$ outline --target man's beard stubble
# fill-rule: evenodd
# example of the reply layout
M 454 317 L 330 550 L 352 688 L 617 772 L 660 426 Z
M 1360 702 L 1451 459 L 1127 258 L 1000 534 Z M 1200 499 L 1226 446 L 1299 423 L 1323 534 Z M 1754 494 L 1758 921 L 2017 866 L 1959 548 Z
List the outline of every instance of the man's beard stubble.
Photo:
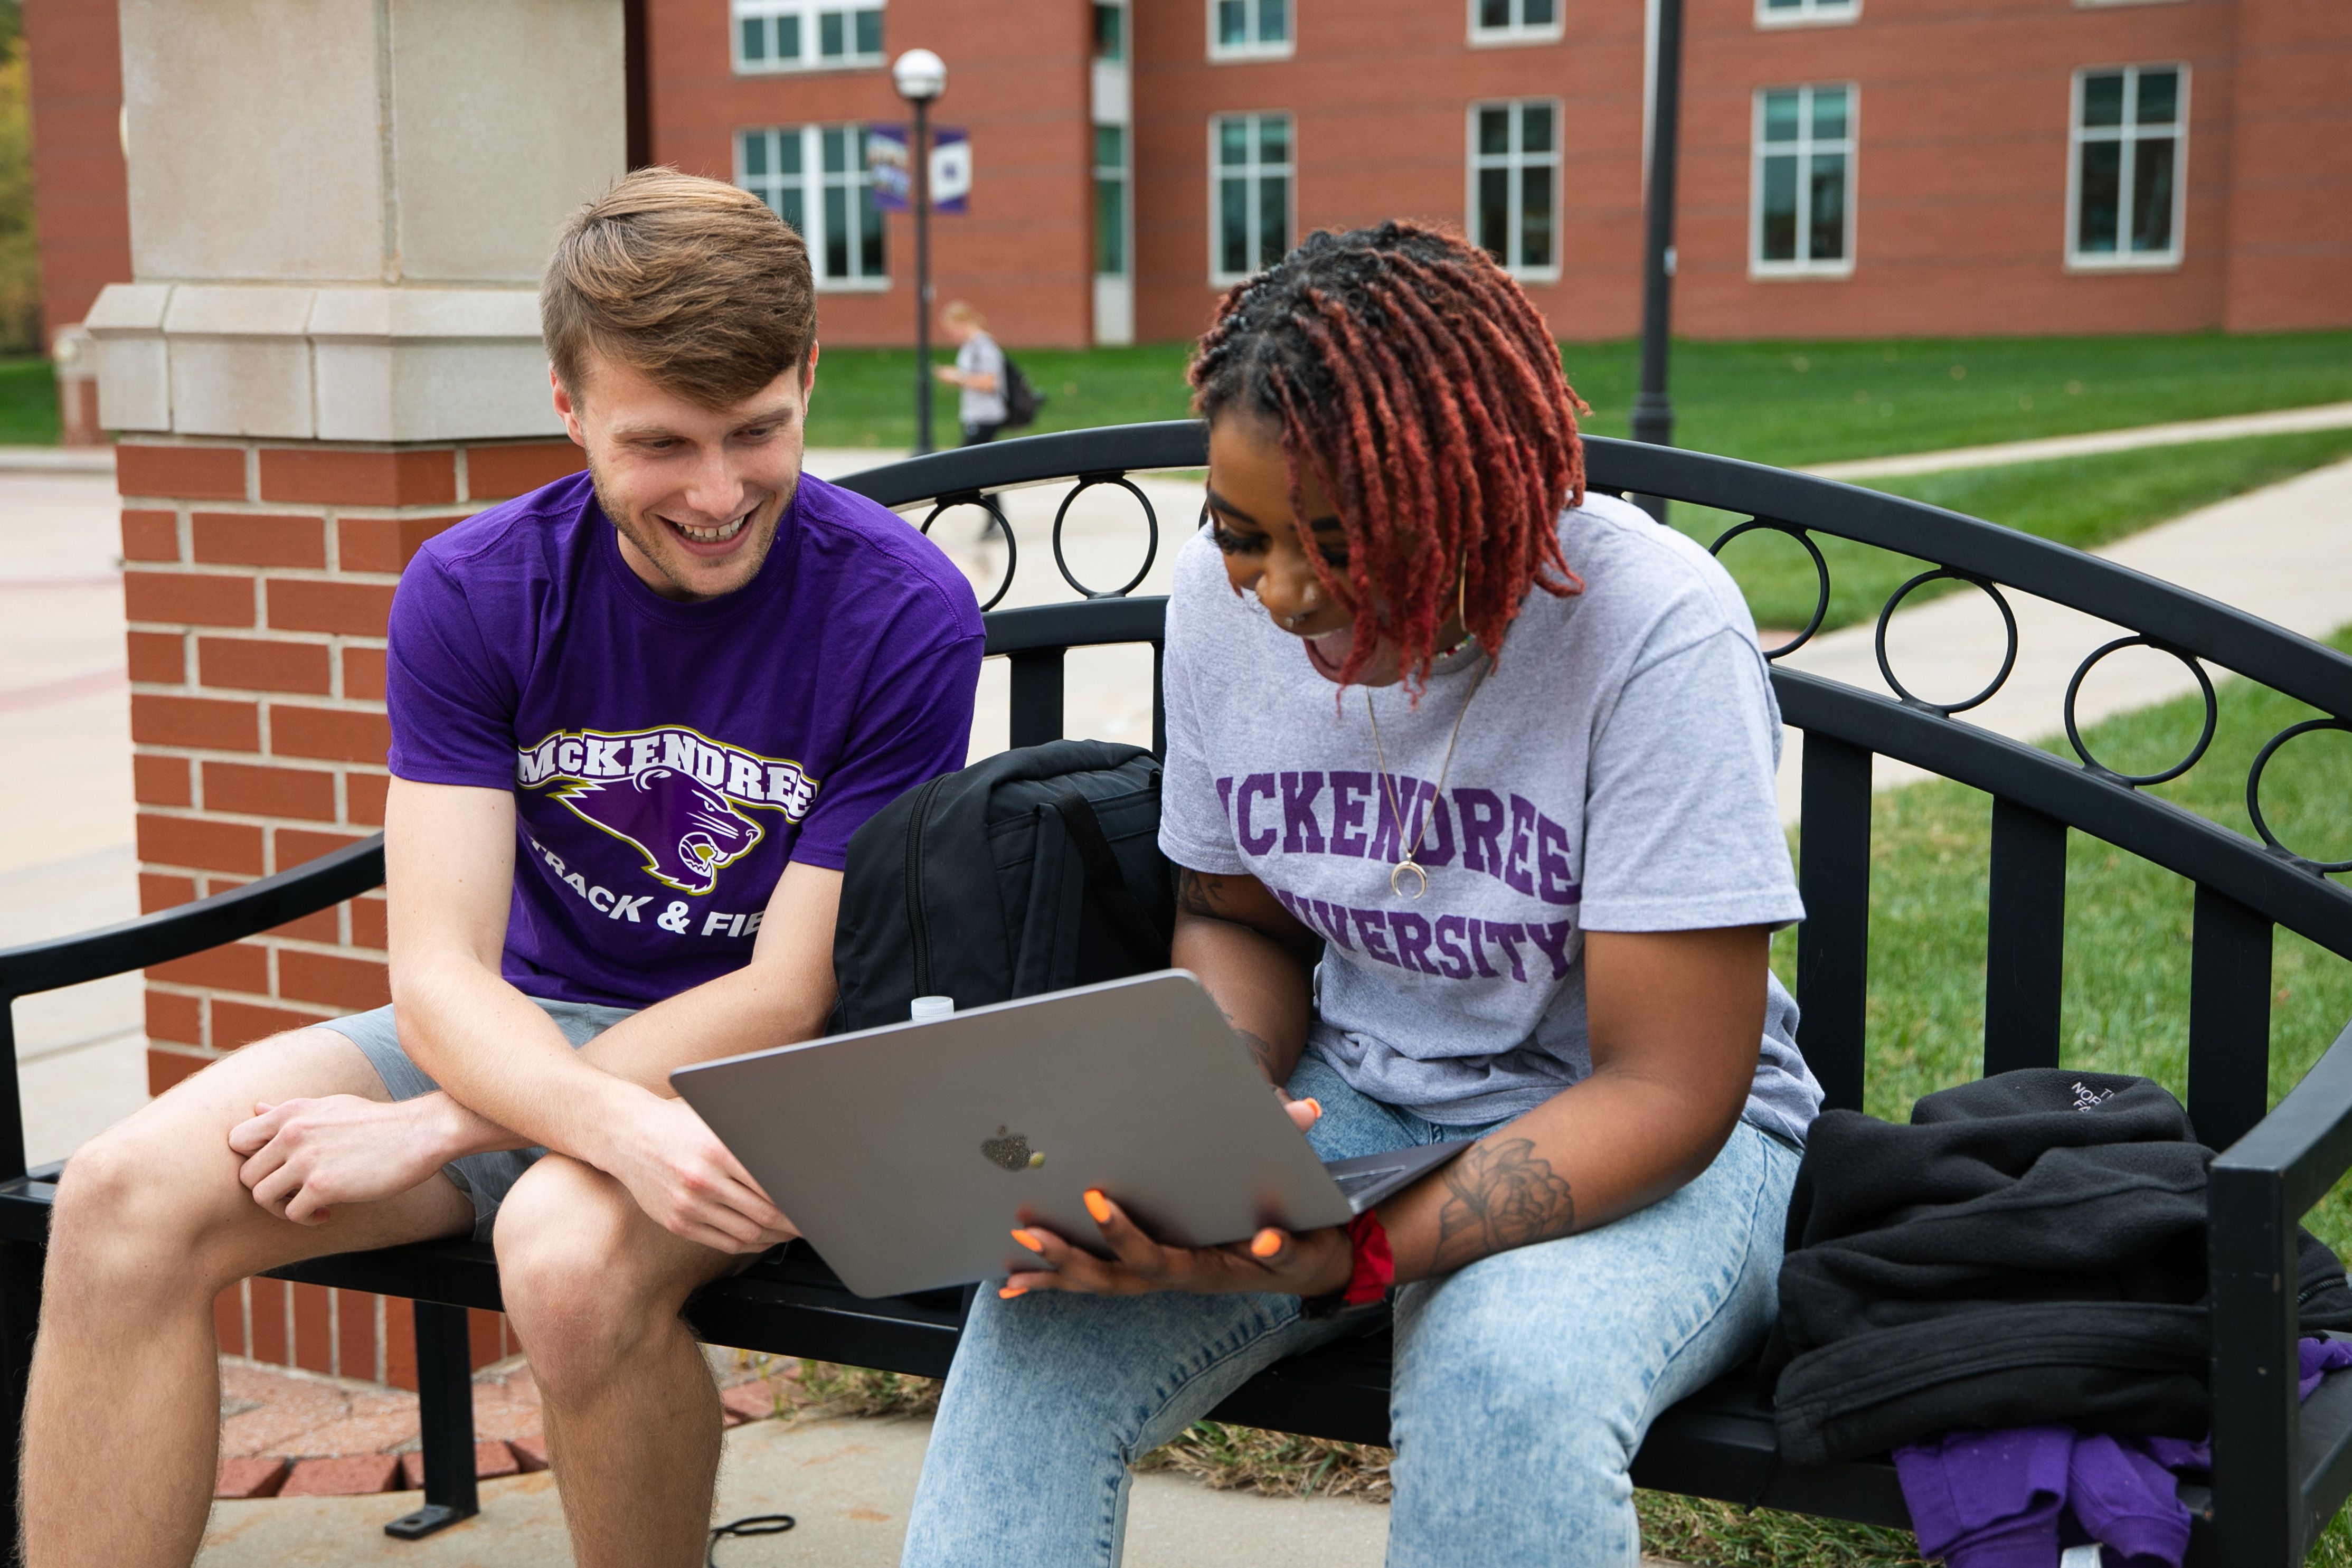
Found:
M 650 564 L 680 591 L 698 597 L 705 596 L 690 584 L 680 582 L 672 572 L 665 551 L 677 542 L 667 524 L 642 513 L 630 511 L 618 504 L 593 457 L 586 461 L 593 495 L 601 512 Z M 747 585 L 757 577 L 780 530 L 782 513 L 792 504 L 801 475 L 797 470 L 774 503 L 774 513 L 763 521 L 756 514 L 745 526 L 753 535 L 747 544 L 744 558 L 750 565 L 735 589 Z

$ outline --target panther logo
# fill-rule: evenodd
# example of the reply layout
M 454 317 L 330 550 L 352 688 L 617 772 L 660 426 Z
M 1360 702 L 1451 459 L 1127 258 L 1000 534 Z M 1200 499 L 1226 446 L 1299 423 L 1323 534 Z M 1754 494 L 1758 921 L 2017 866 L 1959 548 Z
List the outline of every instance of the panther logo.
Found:
M 645 856 L 644 870 L 664 885 L 691 894 L 708 893 L 716 886 L 718 872 L 752 849 L 765 835 L 761 825 L 740 812 L 729 800 L 680 769 L 656 766 L 620 781 L 572 781 L 551 793 L 573 812 L 600 829 L 635 847 Z

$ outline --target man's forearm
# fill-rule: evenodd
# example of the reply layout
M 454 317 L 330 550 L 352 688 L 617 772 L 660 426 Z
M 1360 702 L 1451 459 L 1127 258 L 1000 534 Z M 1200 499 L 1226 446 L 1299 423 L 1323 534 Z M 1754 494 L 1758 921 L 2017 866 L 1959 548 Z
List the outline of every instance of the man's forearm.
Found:
M 395 989 L 395 1009 L 404 1047 L 443 1089 L 448 1104 L 419 1107 L 452 1158 L 466 1153 L 539 1144 L 596 1164 L 597 1133 L 621 1113 L 627 1099 L 646 1092 L 580 1058 L 545 1011 L 504 979 L 461 955 L 405 965 Z
M 447 1050 L 446 1026 L 436 1029 L 431 1018 L 465 1004 L 458 998 L 409 1005 L 426 1016 L 412 1032 L 434 1065 L 419 1061 L 445 1088 L 416 1107 L 445 1158 L 541 1144 L 593 1163 L 598 1121 L 636 1091 L 669 1097 L 668 1073 L 680 1066 L 813 1037 L 822 1030 L 831 998 L 811 995 L 751 967 L 709 981 L 627 1017 L 574 1053 L 542 1011 L 502 979 L 493 983 L 520 1002 L 536 1026 L 523 1030 L 524 1013 L 500 1006 L 529 1042 L 527 1050 L 485 1064 L 482 1051 Z M 596 1109 L 592 1115 L 571 1114 L 567 1097 Z M 537 1037 L 543 1035 L 564 1051 L 561 1058 L 549 1053 Z M 458 981 L 451 989 L 470 993 L 477 988 Z M 503 1115 L 492 1106 L 513 1107 Z

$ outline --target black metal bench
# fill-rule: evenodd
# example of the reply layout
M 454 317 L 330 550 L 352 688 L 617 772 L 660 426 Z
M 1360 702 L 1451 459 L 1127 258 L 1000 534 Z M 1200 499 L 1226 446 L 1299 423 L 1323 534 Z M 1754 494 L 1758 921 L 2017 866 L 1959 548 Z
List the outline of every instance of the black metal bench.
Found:
M 2080 764 L 1953 719 L 1962 708 L 1895 700 L 1776 667 L 1775 685 L 1786 721 L 1804 732 L 1801 879 L 1809 917 L 1798 934 L 1802 1046 L 1833 1107 L 1863 1104 L 1872 754 L 1893 756 L 1989 793 L 1993 798 L 1985 1070 L 2058 1063 L 2066 835 L 2078 828 L 2195 882 L 2189 1089 L 2194 1122 L 2221 1154 L 2210 1184 L 2214 1463 L 2211 1489 L 2186 1491 L 2199 1518 L 2191 1560 L 2236 1565 L 2295 1563 L 2352 1489 L 2352 1378 L 2297 1407 L 2293 1244 L 2296 1222 L 2352 1163 L 2352 1028 L 2274 1110 L 2265 1099 L 2273 924 L 2352 959 L 2352 893 L 2269 837 L 2261 845 L 2147 794 L 2085 757 Z M 1594 439 L 1588 457 L 1595 489 L 1695 501 L 1797 537 L 1829 533 L 1919 559 L 1995 595 L 2003 584 L 2116 622 L 2158 648 L 2213 663 L 2306 702 L 2328 716 L 2313 724 L 2352 731 L 2352 658 L 2187 591 L 2041 540 L 1917 503 L 1800 475 L 1679 450 Z M 937 1376 L 950 1366 L 964 1300 L 959 1291 L 871 1301 L 849 1294 L 807 1247 L 797 1245 L 691 1302 L 693 1327 L 712 1343 Z M 387 1528 L 420 1535 L 476 1510 L 465 1308 L 499 1308 L 497 1271 L 487 1246 L 454 1241 L 324 1258 L 279 1271 L 279 1278 L 414 1299 L 425 1434 L 425 1507 Z M 1888 1462 L 1806 1468 L 1779 1462 L 1769 1408 L 1740 1373 L 1685 1401 L 1657 1420 L 1633 1467 L 1639 1486 L 1901 1528 L 1909 1522 Z M 103 931 L 0 952 L 0 1001 L 142 968 L 264 931 L 381 885 L 380 838 L 216 897 Z M 1203 429 L 1174 422 L 1039 437 L 908 460 L 856 475 L 847 485 L 929 525 L 950 506 L 980 505 L 1007 545 L 1002 598 L 1014 569 L 1012 531 L 992 494 L 1025 484 L 1118 482 L 1127 473 L 1204 464 Z M 1064 654 L 1077 647 L 1160 642 L 1165 601 L 1098 594 L 1070 578 L 1080 601 L 989 613 L 986 651 L 1011 658 L 1011 743 L 1034 744 L 1062 734 Z M 1234 1423 L 1370 1443 L 1387 1441 L 1389 1344 L 1381 1333 L 1278 1363 L 1232 1396 L 1215 1415 Z M 14 1070 L 0 1079 L 0 1384 L 10 1426 L 19 1426 L 55 1167 L 27 1173 Z M 0 1006 L 0 1045 L 15 1063 L 8 1006 Z

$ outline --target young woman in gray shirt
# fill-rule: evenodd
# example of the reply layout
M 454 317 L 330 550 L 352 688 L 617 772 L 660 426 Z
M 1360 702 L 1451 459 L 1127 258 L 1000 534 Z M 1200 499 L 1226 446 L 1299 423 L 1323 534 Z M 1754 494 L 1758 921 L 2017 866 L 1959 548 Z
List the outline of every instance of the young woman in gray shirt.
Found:
M 1585 492 L 1576 411 L 1549 329 L 1514 280 L 1459 236 L 1392 223 L 1307 244 L 1229 295 L 1191 371 L 1210 434 L 1209 526 L 1181 555 L 1168 616 L 1162 847 L 1180 870 L 1175 962 L 1201 976 L 1326 1160 L 1446 1139 L 1471 1144 L 1458 1159 L 1344 1227 L 1196 1250 L 1159 1246 L 1098 1194 L 1088 1198 L 1108 1260 L 1033 1226 L 1014 1236 L 1038 1260 L 974 1308 L 945 1392 L 907 1542 L 908 1564 L 1116 1563 L 1130 1462 L 1202 1416 L 1257 1370 L 1393 1301 L 1391 1564 L 1632 1564 L 1639 1552 L 1627 1466 L 1655 1414 L 1751 1354 L 1771 1318 L 1788 1193 L 1820 1091 L 1794 1046 L 1795 1006 L 1767 969 L 1769 931 L 1802 916 L 1774 803 L 1780 721 L 1744 602 L 1706 552 L 1620 500 Z

